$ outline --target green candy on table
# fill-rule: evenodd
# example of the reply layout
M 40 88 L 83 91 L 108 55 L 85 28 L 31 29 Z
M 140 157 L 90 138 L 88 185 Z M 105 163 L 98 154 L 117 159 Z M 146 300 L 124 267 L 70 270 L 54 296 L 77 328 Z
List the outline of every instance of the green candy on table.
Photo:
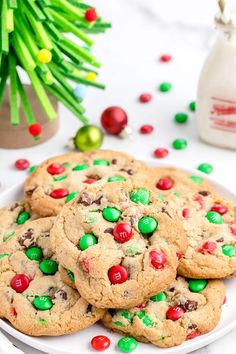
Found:
M 161 292 L 157 294 L 150 298 L 150 301 L 155 302 L 157 302 L 166 301 L 167 297 L 166 293 L 165 292 Z
M 32 247 L 28 249 L 27 249 L 25 253 L 27 257 L 31 260 L 35 260 L 35 261 L 39 260 L 43 257 L 43 253 L 41 249 L 38 247 Z
M 199 170 L 204 173 L 209 174 L 213 172 L 213 166 L 211 164 L 207 163 L 203 163 L 198 166 L 198 170 Z
M 94 235 L 90 234 L 87 234 L 83 235 L 79 241 L 79 246 L 81 251 L 85 250 L 90 247 L 94 245 L 98 242 L 96 237 Z
M 66 203 L 70 202 L 72 200 L 78 196 L 80 194 L 77 192 L 72 192 L 70 193 L 69 193 L 65 200 Z
M 193 101 L 189 103 L 188 107 L 190 111 L 195 112 L 196 108 L 196 103 L 197 102 Z
M 188 178 L 193 181 L 195 184 L 200 185 L 204 182 L 203 178 L 199 176 L 198 176 L 193 175 Z
M 90 167 L 89 166 L 88 164 L 81 164 L 76 166 L 71 170 L 76 171 L 81 171 L 86 169 Z
M 94 161 L 93 164 L 94 165 L 101 165 L 108 166 L 111 164 L 109 162 L 103 159 L 98 159 Z
M 45 311 L 46 310 L 50 310 L 53 306 L 53 304 L 51 298 L 48 296 L 36 296 L 33 302 L 34 307 L 39 310 Z
M 127 353 L 129 353 L 133 351 L 137 348 L 138 344 L 138 343 L 134 338 L 128 337 L 124 337 L 119 340 L 117 345 L 120 351 Z
M 103 218 L 108 221 L 113 222 L 117 222 L 119 219 L 121 215 L 121 210 L 120 212 L 117 208 L 111 207 L 106 207 L 108 208 L 104 208 L 102 212 Z
M 205 216 L 208 220 L 210 223 L 217 224 L 222 224 L 223 222 L 222 216 L 217 212 L 211 211 L 209 211 Z
M 160 84 L 159 89 L 161 92 L 169 92 L 171 90 L 172 86 L 172 84 L 168 82 L 164 82 Z
M 46 275 L 54 275 L 58 270 L 58 265 L 56 261 L 49 259 L 45 259 L 40 263 L 39 267 L 43 274 L 44 273 Z
M 135 203 L 140 203 L 144 205 L 148 205 L 150 201 L 150 192 L 146 189 L 138 189 L 131 193 L 130 199 Z
M 222 250 L 223 254 L 229 257 L 236 257 L 236 247 L 232 245 L 228 245 L 226 244 L 222 246 Z
M 192 279 L 190 280 L 189 281 L 189 288 L 192 292 L 196 292 L 196 293 L 200 292 L 206 288 L 207 284 L 207 280 L 201 279 Z
M 149 216 L 144 216 L 146 217 L 141 218 L 138 223 L 138 228 L 140 232 L 144 235 L 147 235 L 152 233 L 157 229 L 158 223 L 155 219 Z
M 25 223 L 30 217 L 30 214 L 28 212 L 24 211 L 25 212 L 21 212 L 18 216 L 16 222 L 16 223 L 20 225 Z
M 182 123 L 186 123 L 188 119 L 188 114 L 184 113 L 177 113 L 174 118 L 175 122 L 182 124 Z
M 107 180 L 107 182 L 112 182 L 125 181 L 125 178 L 121 176 L 111 176 L 113 177 L 109 177 Z
M 186 139 L 178 138 L 180 139 L 175 139 L 172 144 L 173 148 L 177 150 L 181 150 L 186 148 L 188 143 L 187 144 L 187 140 Z

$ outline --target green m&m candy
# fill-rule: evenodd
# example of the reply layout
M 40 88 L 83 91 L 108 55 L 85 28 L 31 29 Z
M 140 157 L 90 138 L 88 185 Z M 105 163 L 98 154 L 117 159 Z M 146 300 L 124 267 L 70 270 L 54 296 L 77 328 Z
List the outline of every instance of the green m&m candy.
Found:
M 20 225 L 25 223 L 30 217 L 30 214 L 28 212 L 24 211 L 25 212 L 21 212 L 18 216 L 16 222 L 16 223 Z
M 50 310 L 53 306 L 53 304 L 51 298 L 48 296 L 36 296 L 33 302 L 34 307 L 39 310 Z
M 223 254 L 229 257 L 236 257 L 236 247 L 232 245 L 228 245 L 226 244 L 222 246 L 222 250 Z
M 134 338 L 128 337 L 124 337 L 119 340 L 117 345 L 120 351 L 127 353 L 129 353 L 133 351 L 137 348 L 138 344 L 138 343 Z
M 71 170 L 76 171 L 81 171 L 86 169 L 90 166 L 87 164 L 81 164 L 76 166 Z
M 162 82 L 159 87 L 159 90 L 162 92 L 167 92 L 171 90 L 172 86 L 172 84 L 168 82 Z
M 207 280 L 201 279 L 193 279 L 189 280 L 189 288 L 192 292 L 196 292 L 196 293 L 200 292 L 205 289 L 205 288 L 207 285 Z
M 203 178 L 199 176 L 198 176 L 193 175 L 188 178 L 191 179 L 195 184 L 200 185 L 204 182 Z
M 68 177 L 64 175 L 65 176 L 58 176 L 53 178 L 53 179 L 56 183 L 56 181 L 61 181 L 66 179 Z
M 102 159 L 98 159 L 94 161 L 93 164 L 94 165 L 101 165 L 108 166 L 111 164 L 107 161 Z
M 138 228 L 140 232 L 144 235 L 147 235 L 152 233 L 157 229 L 158 223 L 154 218 L 147 216 L 142 218 L 141 218 L 138 223 Z
M 0 260 L 4 258 L 5 257 L 9 256 L 9 254 L 7 253 L 0 253 Z
M 147 327 L 151 327 L 153 326 L 153 322 L 149 316 L 147 315 L 145 311 L 140 311 L 137 315 L 138 318 L 142 320 L 143 324 Z
M 113 177 L 109 177 L 107 181 L 110 182 L 125 181 L 125 178 L 121 176 L 111 176 Z
M 79 194 L 78 192 L 71 192 L 71 194 L 70 192 L 66 198 L 65 202 L 67 203 L 77 197 Z
M 108 208 L 104 208 L 102 212 L 103 218 L 108 221 L 113 222 L 114 222 L 118 221 L 121 215 L 121 210 L 120 212 L 117 208 L 111 207 L 106 207 Z
M 36 261 L 41 259 L 43 256 L 42 250 L 38 247 L 32 247 L 28 249 L 27 249 L 25 253 L 27 257 L 31 260 L 36 260 Z
M 45 259 L 40 263 L 39 267 L 42 272 L 43 273 L 47 275 L 52 275 L 56 273 L 58 269 L 58 263 L 53 260 L 49 259 Z
M 34 165 L 30 167 L 28 171 L 29 175 L 30 174 L 35 170 L 37 170 L 35 169 L 39 166 L 36 165 Z
M 167 296 L 165 292 L 161 292 L 157 294 L 150 298 L 151 301 L 153 302 L 157 302 L 166 301 L 167 297 Z
M 75 281 L 74 274 L 70 269 L 66 269 L 66 272 L 70 280 L 73 282 Z
M 198 166 L 198 170 L 199 170 L 204 173 L 209 174 L 213 172 L 213 166 L 211 164 L 207 163 L 203 163 Z
M 218 213 L 213 211 L 209 211 L 205 216 L 208 220 L 210 223 L 217 224 L 222 224 L 223 222 L 222 216 Z
M 174 121 L 181 124 L 187 122 L 188 118 L 188 114 L 184 113 L 177 113 L 174 118 L 176 120 Z
M 96 244 L 97 244 L 97 239 L 94 235 L 90 234 L 87 234 L 83 235 L 79 241 L 79 246 L 82 251 L 85 250 L 90 247 Z
M 122 316 L 130 323 L 132 323 L 134 315 L 135 314 L 133 314 L 130 312 L 126 310 L 124 310 L 121 312 L 121 316 Z
M 188 107 L 190 111 L 194 112 L 196 109 L 196 103 L 197 102 L 193 101 L 189 103 Z
M 186 139 L 178 138 L 180 139 L 175 139 L 172 144 L 173 148 L 177 150 L 181 150 L 186 148 L 187 146 L 187 141 Z
M 150 192 L 146 189 L 138 189 L 131 193 L 130 199 L 135 203 L 140 203 L 144 205 L 148 205 L 150 200 Z

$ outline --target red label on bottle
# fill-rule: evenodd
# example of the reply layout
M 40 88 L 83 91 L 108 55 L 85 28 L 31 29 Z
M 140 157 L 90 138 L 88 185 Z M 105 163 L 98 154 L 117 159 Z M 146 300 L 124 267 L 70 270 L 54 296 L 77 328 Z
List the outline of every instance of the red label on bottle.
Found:
M 235 133 L 236 133 L 236 101 L 228 100 L 215 97 L 211 97 L 212 104 L 212 108 L 210 113 L 211 127 L 211 128 L 228 132 Z

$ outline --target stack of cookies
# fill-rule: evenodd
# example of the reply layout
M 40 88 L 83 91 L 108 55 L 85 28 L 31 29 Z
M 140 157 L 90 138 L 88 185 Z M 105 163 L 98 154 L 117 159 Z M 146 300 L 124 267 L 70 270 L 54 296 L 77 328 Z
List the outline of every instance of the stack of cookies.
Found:
M 124 153 L 103 150 L 86 153 L 71 153 L 50 159 L 42 163 L 27 179 L 24 186 L 24 199 L 0 209 L 0 317 L 7 319 L 17 329 L 31 336 L 56 336 L 78 332 L 100 321 L 107 328 L 144 342 L 150 342 L 159 347 L 171 347 L 210 331 L 218 324 L 225 299 L 225 290 L 222 278 L 234 277 L 236 270 L 236 209 L 234 204 L 216 195 L 213 187 L 199 176 L 189 176 L 180 170 L 168 168 L 151 169 L 143 163 Z

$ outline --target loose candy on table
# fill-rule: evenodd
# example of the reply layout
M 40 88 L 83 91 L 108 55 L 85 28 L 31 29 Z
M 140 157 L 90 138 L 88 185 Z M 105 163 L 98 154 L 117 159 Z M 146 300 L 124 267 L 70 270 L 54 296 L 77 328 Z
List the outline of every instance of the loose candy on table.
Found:
M 186 139 L 178 138 L 180 139 L 175 139 L 172 143 L 173 148 L 177 150 L 181 150 L 186 148 L 188 143 L 187 144 L 187 140 Z
M 153 96 L 149 93 L 142 93 L 139 97 L 139 101 L 143 103 L 147 103 L 151 101 L 152 97 Z
M 140 130 L 140 133 L 143 134 L 149 134 L 153 132 L 154 128 L 152 125 L 146 124 L 147 125 L 142 125 L 139 130 Z
M 204 173 L 209 174 L 213 172 L 213 166 L 211 164 L 207 163 L 203 163 L 199 165 L 197 169 Z
M 168 149 L 164 148 L 157 148 L 154 152 L 154 156 L 157 158 L 162 158 L 166 157 L 169 153 Z
M 189 103 L 188 107 L 190 111 L 195 112 L 196 108 L 196 103 L 197 102 L 193 101 Z
M 182 124 L 182 123 L 186 123 L 188 119 L 188 114 L 184 113 L 177 113 L 174 118 L 175 122 Z
M 161 62 L 166 62 L 164 63 L 169 62 L 172 60 L 172 56 L 169 54 L 164 54 L 162 55 L 161 55 L 159 59 Z
M 127 353 L 129 353 L 133 351 L 137 348 L 138 344 L 138 343 L 134 338 L 128 337 L 124 337 L 119 340 L 117 345 L 120 351 Z
M 30 164 L 28 160 L 26 159 L 19 159 L 15 161 L 15 165 L 16 169 L 21 170 L 25 170 L 29 168 Z
M 98 335 L 98 336 L 93 337 L 91 341 L 91 345 L 94 350 L 98 351 L 102 351 L 108 349 L 111 343 L 110 339 L 106 336 L 102 335 Z
M 168 82 L 164 82 L 162 83 L 161 83 L 159 87 L 159 91 L 164 92 L 169 92 L 172 88 L 172 84 Z

